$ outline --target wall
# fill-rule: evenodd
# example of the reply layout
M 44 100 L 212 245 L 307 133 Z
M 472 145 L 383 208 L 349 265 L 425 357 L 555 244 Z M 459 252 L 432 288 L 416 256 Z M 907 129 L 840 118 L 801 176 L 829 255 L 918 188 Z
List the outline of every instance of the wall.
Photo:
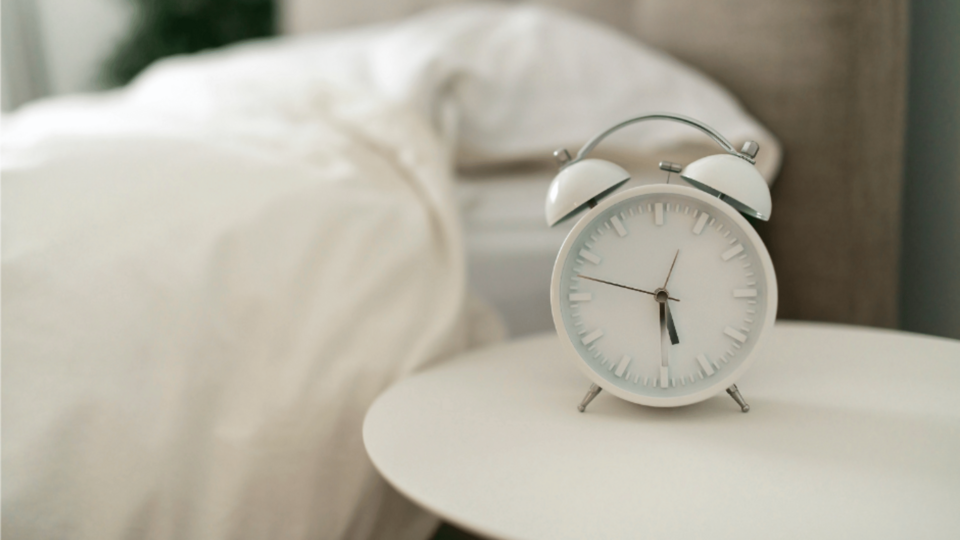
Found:
M 133 14 L 132 3 L 124 0 L 3 0 L 3 32 L 2 36 L 3 68 L 3 109 L 10 110 L 29 100 L 44 96 L 97 90 L 100 65 L 129 26 Z
M 903 214 L 901 293 L 901 326 L 908 330 L 956 338 L 960 338 L 960 3 L 953 0 L 920 0 L 911 3 L 911 57 Z
M 100 65 L 127 29 L 131 19 L 133 3 L 123 0 L 35 0 L 38 8 L 39 19 L 43 29 L 45 55 L 49 72 L 50 89 L 52 94 L 71 93 L 96 89 Z

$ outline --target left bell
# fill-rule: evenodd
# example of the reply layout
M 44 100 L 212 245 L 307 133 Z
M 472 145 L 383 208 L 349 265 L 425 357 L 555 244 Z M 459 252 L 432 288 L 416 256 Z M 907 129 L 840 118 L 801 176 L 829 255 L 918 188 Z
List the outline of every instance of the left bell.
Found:
M 571 216 L 615 190 L 630 179 L 629 173 L 621 167 L 611 162 L 600 159 L 585 159 L 567 164 L 553 180 L 549 187 L 545 207 L 546 222 L 551 227 Z

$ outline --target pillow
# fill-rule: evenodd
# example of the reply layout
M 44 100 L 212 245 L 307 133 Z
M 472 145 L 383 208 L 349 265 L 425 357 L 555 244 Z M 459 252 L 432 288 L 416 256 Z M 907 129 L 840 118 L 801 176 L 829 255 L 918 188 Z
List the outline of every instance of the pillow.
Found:
M 774 136 L 742 109 L 734 97 L 707 77 L 672 58 L 613 30 L 561 10 L 531 5 L 463 4 L 431 10 L 404 21 L 306 37 L 292 37 L 238 46 L 201 57 L 167 61 L 147 71 L 135 84 L 134 100 L 152 107 L 167 106 L 172 110 L 212 111 L 222 106 L 222 95 L 236 94 L 236 84 L 274 93 L 278 87 L 300 96 L 319 78 L 359 92 L 372 92 L 413 107 L 428 119 L 444 137 L 459 167 L 491 166 L 535 159 L 549 159 L 554 149 L 565 146 L 573 153 L 593 135 L 630 116 L 661 110 L 687 115 L 708 123 L 737 145 L 750 138 L 761 144 L 758 167 L 768 181 L 774 177 L 780 163 L 780 147 Z M 624 155 L 656 154 L 664 149 L 695 146 L 700 154 L 722 151 L 698 131 L 675 123 L 657 122 L 635 126 L 605 141 L 598 150 Z M 219 79 L 226 90 L 215 95 L 206 92 Z
M 735 142 L 756 139 L 763 149 L 761 171 L 770 180 L 779 166 L 780 148 L 775 138 L 743 110 L 734 97 L 712 80 L 672 58 L 614 30 L 560 10 L 531 5 L 469 4 L 437 9 L 396 25 L 381 37 L 371 50 L 371 74 L 379 90 L 416 105 L 442 125 L 443 104 L 454 109 L 458 120 L 456 135 L 457 164 L 463 166 L 486 165 L 549 156 L 559 146 L 575 151 L 593 135 L 628 117 L 654 111 L 669 111 L 702 120 Z M 600 147 L 616 153 L 648 153 L 674 146 L 713 143 L 696 130 L 678 124 L 661 122 L 631 129 L 633 136 L 613 138 Z

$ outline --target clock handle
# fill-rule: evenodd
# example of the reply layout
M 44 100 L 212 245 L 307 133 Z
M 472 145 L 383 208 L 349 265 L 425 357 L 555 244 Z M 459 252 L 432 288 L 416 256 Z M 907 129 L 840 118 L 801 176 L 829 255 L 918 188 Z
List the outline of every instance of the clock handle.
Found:
M 587 394 L 583 399 L 581 403 L 578 407 L 578 410 L 582 413 L 593 399 L 600 393 L 602 389 L 599 385 L 595 384 L 591 384 Z
M 575 159 L 570 161 L 567 153 L 567 159 L 563 161 L 563 165 L 574 163 L 583 159 L 604 139 L 611 134 L 629 125 L 649 120 L 665 120 L 678 122 L 695 128 L 705 133 L 719 145 L 729 154 L 746 160 L 755 165 L 755 158 L 758 148 L 755 142 L 750 146 L 745 145 L 741 152 L 737 152 L 731 143 L 718 132 L 709 126 L 695 119 L 681 115 L 670 113 L 652 113 L 631 118 L 615 125 L 592 138 L 578 153 Z

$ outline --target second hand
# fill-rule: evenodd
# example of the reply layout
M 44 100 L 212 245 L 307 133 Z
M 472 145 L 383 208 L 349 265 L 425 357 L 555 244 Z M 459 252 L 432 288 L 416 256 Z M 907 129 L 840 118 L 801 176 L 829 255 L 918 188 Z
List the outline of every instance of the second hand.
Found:
M 601 283 L 642 293 L 647 294 L 653 296 L 657 295 L 653 292 L 652 292 L 624 285 L 587 276 L 578 273 L 577 277 Z M 678 298 L 668 297 L 668 299 L 678 302 L 680 301 Z

